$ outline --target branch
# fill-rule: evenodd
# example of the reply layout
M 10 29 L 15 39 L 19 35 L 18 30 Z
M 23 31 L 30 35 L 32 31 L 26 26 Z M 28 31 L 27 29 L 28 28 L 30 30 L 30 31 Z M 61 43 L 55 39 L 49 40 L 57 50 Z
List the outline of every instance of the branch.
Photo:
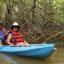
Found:
M 43 42 L 45 43 L 50 39 L 54 37 L 56 37 L 60 34 L 64 33 L 64 30 L 62 33 L 61 31 L 51 36 L 47 39 L 45 39 L 47 40 Z

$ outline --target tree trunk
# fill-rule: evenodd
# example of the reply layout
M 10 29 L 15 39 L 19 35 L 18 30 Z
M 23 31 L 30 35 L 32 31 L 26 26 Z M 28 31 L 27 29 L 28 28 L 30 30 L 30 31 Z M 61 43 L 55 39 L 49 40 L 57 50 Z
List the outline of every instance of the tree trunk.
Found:
M 36 0 L 32 0 L 32 6 L 31 13 L 32 11 L 31 16 L 31 21 L 33 25 L 35 22 L 35 10 L 36 4 Z
M 13 3 L 9 1 L 11 0 L 5 1 L 7 0 L 4 0 L 6 7 L 5 20 L 8 27 L 10 27 L 10 26 L 12 23 L 13 22 L 12 19 L 13 18 L 12 11 L 13 7 L 12 9 L 13 6 L 10 4 Z

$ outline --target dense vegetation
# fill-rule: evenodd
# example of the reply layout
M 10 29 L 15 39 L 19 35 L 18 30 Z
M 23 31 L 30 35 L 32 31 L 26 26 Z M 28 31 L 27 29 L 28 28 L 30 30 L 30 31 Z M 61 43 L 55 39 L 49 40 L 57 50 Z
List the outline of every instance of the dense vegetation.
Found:
M 21 28 L 21 32 L 23 33 L 25 37 L 28 42 L 36 43 L 39 42 L 37 43 L 44 42 L 55 42 L 64 41 L 64 0 L 0 0 L 0 19 L 3 23 L 3 25 L 7 28 L 9 27 L 10 29 L 10 24 L 11 24 L 15 21 L 16 21 L 20 24 Z

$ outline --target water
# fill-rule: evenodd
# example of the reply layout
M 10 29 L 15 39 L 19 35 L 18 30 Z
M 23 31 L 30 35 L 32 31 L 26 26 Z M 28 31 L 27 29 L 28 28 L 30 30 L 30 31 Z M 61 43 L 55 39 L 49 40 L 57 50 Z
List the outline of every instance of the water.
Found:
M 58 49 L 51 55 L 51 56 L 46 59 L 35 59 L 31 58 L 21 57 L 11 56 L 3 54 L 0 54 L 0 58 L 1 58 L 5 61 L 10 63 L 11 64 L 64 64 L 64 49 L 62 48 Z M 5 63 L 4 62 L 4 64 L 5 64 Z

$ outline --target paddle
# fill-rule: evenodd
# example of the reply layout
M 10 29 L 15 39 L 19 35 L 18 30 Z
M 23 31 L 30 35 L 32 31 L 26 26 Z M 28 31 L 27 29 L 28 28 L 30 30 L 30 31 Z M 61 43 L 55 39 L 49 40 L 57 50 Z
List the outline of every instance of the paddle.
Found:
M 8 31 L 7 33 L 1 36 L 0 37 L 1 38 L 5 36 L 10 32 Z

